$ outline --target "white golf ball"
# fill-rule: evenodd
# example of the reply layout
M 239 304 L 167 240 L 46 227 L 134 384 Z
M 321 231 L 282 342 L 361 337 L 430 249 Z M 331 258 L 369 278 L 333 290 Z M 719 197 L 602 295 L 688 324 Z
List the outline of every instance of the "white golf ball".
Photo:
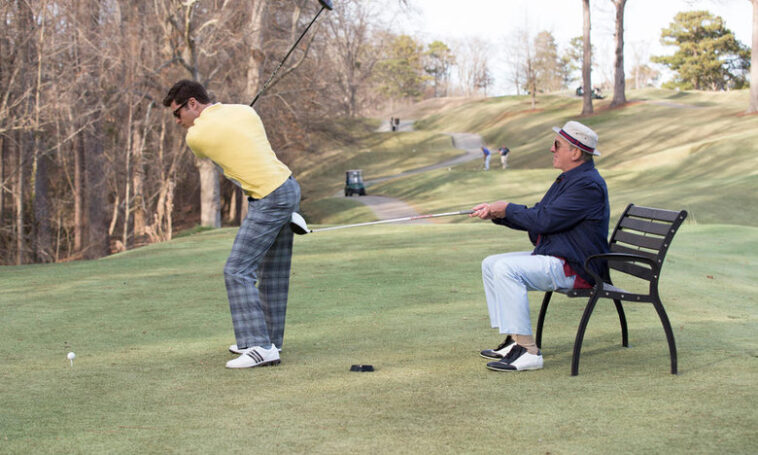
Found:
M 67 354 L 67 358 L 70 360 L 71 360 L 75 359 L 76 355 L 74 352 L 70 352 Z

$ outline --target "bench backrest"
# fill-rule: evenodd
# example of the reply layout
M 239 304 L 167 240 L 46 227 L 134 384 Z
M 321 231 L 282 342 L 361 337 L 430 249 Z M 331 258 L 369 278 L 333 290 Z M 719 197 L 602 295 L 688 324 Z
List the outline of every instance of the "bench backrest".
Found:
M 675 211 L 637 206 L 630 204 L 623 213 L 611 237 L 610 244 L 610 251 L 616 253 L 630 253 L 647 257 L 655 261 L 660 270 L 667 251 L 676 232 L 687 216 L 686 210 Z M 658 276 L 653 275 L 651 269 L 643 264 L 633 264 L 616 261 L 609 261 L 609 268 L 649 281 L 657 280 Z

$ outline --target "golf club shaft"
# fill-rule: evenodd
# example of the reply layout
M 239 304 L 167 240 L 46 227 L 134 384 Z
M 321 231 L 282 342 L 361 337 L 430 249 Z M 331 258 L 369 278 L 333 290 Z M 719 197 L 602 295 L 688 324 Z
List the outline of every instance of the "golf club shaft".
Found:
M 447 216 L 466 215 L 473 213 L 473 210 L 461 210 L 463 211 L 441 213 L 437 214 L 422 215 L 391 219 L 369 222 L 346 225 L 335 226 L 310 230 L 310 232 L 317 232 L 349 228 L 372 225 L 389 223 L 413 221 L 417 220 Z
M 250 104 L 252 108 L 261 95 L 265 92 L 272 81 L 284 63 L 294 50 L 305 35 L 316 20 L 326 7 L 323 5 L 316 15 L 304 30 L 299 37 L 291 47 L 285 56 L 281 61 L 268 79 L 264 84 Z

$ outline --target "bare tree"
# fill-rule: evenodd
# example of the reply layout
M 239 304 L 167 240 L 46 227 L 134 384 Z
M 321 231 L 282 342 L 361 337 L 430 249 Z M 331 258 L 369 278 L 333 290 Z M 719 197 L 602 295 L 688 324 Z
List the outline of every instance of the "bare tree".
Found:
M 165 38 L 170 45 L 173 59 L 181 65 L 189 74 L 191 79 L 207 85 L 219 68 L 211 69 L 210 64 L 206 73 L 201 72 L 201 66 L 204 62 L 200 61 L 201 54 L 211 53 L 219 36 L 215 32 L 223 26 L 222 14 L 229 13 L 224 8 L 227 4 L 223 3 L 219 11 L 206 17 L 199 13 L 199 0 L 155 0 L 156 8 L 166 20 L 168 26 L 164 27 Z M 201 226 L 217 228 L 221 226 L 220 205 L 220 191 L 219 176 L 215 166 L 209 159 L 196 159 L 196 166 L 199 173 L 201 189 Z
M 184 143 L 184 136 L 166 110 L 155 110 L 167 87 L 181 77 L 203 81 L 218 101 L 237 100 L 258 90 L 261 76 L 276 64 L 318 6 L 313 0 L 291 0 L 243 2 L 186 0 L 155 0 L 141 3 L 128 0 L 7 0 L 0 3 L 0 126 L 0 264 L 93 258 L 142 243 L 170 239 L 175 226 L 190 227 L 198 216 L 198 189 L 200 179 Z M 333 72 L 321 70 L 323 66 L 334 67 L 329 41 L 304 39 L 278 79 L 276 87 L 256 105 L 267 126 L 268 137 L 278 153 L 291 150 L 294 163 L 304 150 L 316 152 L 303 125 L 329 128 L 324 120 L 338 115 Z M 356 111 L 373 95 L 370 82 L 358 85 Z M 235 193 L 235 202 L 223 205 L 231 217 L 239 193 Z M 366 59 L 358 59 L 358 66 L 365 66 Z M 305 71 L 292 71 L 302 64 Z M 318 24 L 309 34 L 317 35 Z
M 247 63 L 246 92 L 251 96 L 259 90 L 261 83 L 261 76 L 265 60 L 265 52 L 264 48 L 265 28 L 267 13 L 265 2 L 259 1 L 253 3 L 249 18 L 245 35 L 245 45 L 248 49 L 249 55 Z
M 332 69 L 335 75 L 335 83 L 339 90 L 339 101 L 345 115 L 352 117 L 358 114 L 361 92 L 370 81 L 379 56 L 375 45 L 371 42 L 374 37 L 373 31 L 379 11 L 377 3 L 348 0 L 335 5 L 335 9 L 328 22 L 329 38 L 332 45 L 329 52 L 335 65 Z
M 583 62 L 582 69 L 583 91 L 583 106 L 581 115 L 588 115 L 593 113 L 592 98 L 591 65 L 592 63 L 591 54 L 591 45 L 590 32 L 591 28 L 590 11 L 590 0 L 582 0 L 583 10 Z
M 615 107 L 620 106 L 626 103 L 625 90 L 624 55 L 624 13 L 625 5 L 627 0 L 611 0 L 614 4 L 616 8 L 615 25 L 615 39 L 616 37 L 615 60 L 614 95 L 611 103 L 611 107 Z
M 524 60 L 521 64 L 525 83 L 524 88 L 530 96 L 532 109 L 536 109 L 537 77 L 537 71 L 534 51 L 532 41 L 528 33 L 524 31 Z
M 747 112 L 750 113 L 758 112 L 758 0 L 751 0 L 753 9 L 752 26 L 752 40 L 751 59 L 750 104 Z
M 519 29 L 514 31 L 512 35 L 506 40 L 507 44 L 506 54 L 505 58 L 507 63 L 507 72 L 509 75 L 509 82 L 512 83 L 516 90 L 516 94 L 520 96 L 522 88 L 525 83 L 525 77 L 522 65 L 525 57 L 526 51 L 530 43 L 528 32 L 526 29 Z
M 486 41 L 478 38 L 474 38 L 455 45 L 455 54 L 457 58 L 458 79 L 464 93 L 468 96 L 478 93 L 480 87 L 476 87 L 478 82 L 488 66 L 490 46 Z

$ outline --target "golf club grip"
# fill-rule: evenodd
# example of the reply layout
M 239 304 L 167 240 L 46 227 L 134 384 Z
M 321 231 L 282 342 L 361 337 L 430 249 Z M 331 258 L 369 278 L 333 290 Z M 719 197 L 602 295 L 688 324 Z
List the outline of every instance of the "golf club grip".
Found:
M 392 223 L 399 222 L 413 221 L 423 219 L 434 218 L 439 217 L 461 215 L 465 215 L 473 213 L 473 210 L 462 210 L 462 211 L 425 215 L 419 215 L 415 216 L 398 218 L 369 222 L 321 228 L 310 230 L 314 233 L 317 232 L 342 229 L 358 227 L 371 225 Z

